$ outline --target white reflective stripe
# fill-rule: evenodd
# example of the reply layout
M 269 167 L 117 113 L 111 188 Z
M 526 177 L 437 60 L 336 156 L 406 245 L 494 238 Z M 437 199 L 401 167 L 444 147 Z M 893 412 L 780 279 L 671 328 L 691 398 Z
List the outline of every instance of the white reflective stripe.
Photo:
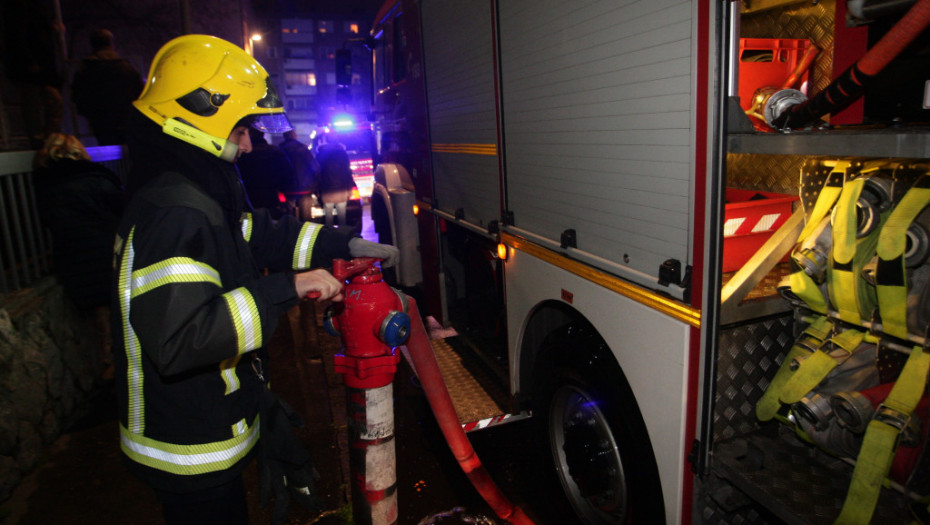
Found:
M 238 354 L 241 354 L 262 347 L 262 339 L 261 324 L 256 303 L 250 292 L 244 286 L 223 294 L 228 307 L 237 335 Z
M 247 242 L 250 241 L 252 230 L 253 222 L 251 213 L 247 212 L 243 214 L 241 221 L 241 229 L 243 237 Z
M 131 280 L 134 257 L 133 239 L 134 235 L 134 228 L 132 228 L 127 239 L 124 244 L 124 251 L 119 270 L 118 281 L 118 293 L 124 349 L 127 360 L 127 383 L 128 409 L 127 420 L 129 432 L 142 433 L 145 427 L 144 414 L 143 379 L 140 343 L 130 323 L 130 313 L 132 294 Z
M 310 266 L 312 251 L 317 236 L 323 226 L 315 223 L 305 222 L 298 236 L 293 257 L 293 265 L 292 269 L 297 270 L 308 269 Z
M 752 230 L 753 233 L 770 230 L 775 221 L 781 216 L 780 212 L 775 214 L 767 214 L 762 216 L 755 225 Z
M 187 257 L 173 257 L 133 272 L 132 280 L 133 296 L 137 296 L 165 284 L 191 282 L 208 282 L 220 287 L 221 283 L 219 273 L 210 266 Z
M 238 422 L 232 426 L 232 431 L 234 436 L 238 436 L 246 432 L 249 428 L 244 418 Z
M 735 234 L 746 218 L 745 217 L 741 218 L 734 218 L 726 220 L 724 227 L 724 236 L 731 236 Z
M 179 445 L 160 442 L 144 436 L 131 434 L 121 426 L 121 444 L 124 451 L 134 460 L 160 470 L 183 475 L 197 474 L 226 469 L 251 449 L 259 438 L 258 418 L 251 427 L 246 426 L 242 432 L 230 439 L 219 442 L 196 445 Z
M 236 373 L 236 367 L 240 359 L 240 354 L 232 358 L 224 360 L 220 363 L 221 374 L 226 385 L 225 394 L 228 395 L 236 391 L 240 388 L 240 382 Z

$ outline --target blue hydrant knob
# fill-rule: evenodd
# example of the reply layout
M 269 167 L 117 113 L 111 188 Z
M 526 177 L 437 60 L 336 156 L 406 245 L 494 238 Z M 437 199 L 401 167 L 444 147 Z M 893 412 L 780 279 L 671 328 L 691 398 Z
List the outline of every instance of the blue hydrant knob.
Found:
M 387 345 L 393 347 L 401 345 L 407 340 L 410 330 L 410 317 L 407 313 L 391 310 L 382 323 L 379 333 L 379 338 Z

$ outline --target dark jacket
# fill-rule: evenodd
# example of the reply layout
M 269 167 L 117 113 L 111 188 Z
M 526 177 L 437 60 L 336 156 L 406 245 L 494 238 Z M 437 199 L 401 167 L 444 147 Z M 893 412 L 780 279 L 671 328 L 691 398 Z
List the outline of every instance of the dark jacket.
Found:
M 34 181 L 38 208 L 41 219 L 52 235 L 52 249 L 54 269 L 68 297 L 80 308 L 90 308 L 108 305 L 113 262 L 113 243 L 124 205 L 122 188 L 118 177 L 106 167 L 89 161 L 61 159 L 36 170 Z
M 286 138 L 279 146 L 289 158 L 294 168 L 297 178 L 297 187 L 294 188 L 295 192 L 308 192 L 312 193 L 315 191 L 317 175 L 319 168 L 318 164 L 307 144 L 305 144 L 295 139 Z
M 263 208 L 268 210 L 275 219 L 279 218 L 287 212 L 286 207 L 279 198 L 279 194 L 291 193 L 296 186 L 294 168 L 287 156 L 278 146 L 269 144 L 263 139 L 253 140 L 253 150 L 249 153 L 242 155 L 237 164 L 249 201 L 254 208 Z
M 73 78 L 72 87 L 72 98 L 79 114 L 87 119 L 100 145 L 119 144 L 124 143 L 129 115 L 135 110 L 131 104 L 141 93 L 144 83 L 141 76 L 129 62 L 112 51 L 103 50 L 83 60 Z
M 258 439 L 259 394 L 264 386 L 253 369 L 254 360 L 273 333 L 278 318 L 297 302 L 292 272 L 330 264 L 333 257 L 348 258 L 347 239 L 338 231 L 287 217 L 274 223 L 265 211 L 246 212 L 245 198 L 233 165 L 162 133 L 159 127 L 142 118 L 130 135 L 133 169 L 130 175 L 132 197 L 119 230 L 118 270 L 114 293 L 114 342 L 122 449 L 133 472 L 157 489 L 184 493 L 222 484 L 241 474 Z
M 318 187 L 321 194 L 334 191 L 347 191 L 352 189 L 355 185 L 352 174 L 349 156 L 344 147 L 337 144 L 324 144 L 318 151 L 317 159 L 320 165 Z

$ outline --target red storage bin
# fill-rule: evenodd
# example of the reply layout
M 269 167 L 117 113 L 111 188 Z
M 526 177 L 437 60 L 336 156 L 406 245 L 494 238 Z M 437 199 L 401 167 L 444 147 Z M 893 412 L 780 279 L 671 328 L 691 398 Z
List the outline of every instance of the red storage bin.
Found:
M 742 267 L 745 263 L 793 213 L 793 203 L 799 200 L 797 196 L 748 190 L 726 189 L 723 255 L 723 272 L 733 272 Z
M 780 88 L 798 65 L 811 45 L 810 41 L 805 39 L 783 39 L 741 38 L 740 43 L 740 52 L 738 93 L 741 107 L 746 110 L 751 107 L 753 94 L 760 88 L 765 87 Z M 806 84 L 809 74 L 805 71 L 795 86 L 790 86 L 807 94 Z

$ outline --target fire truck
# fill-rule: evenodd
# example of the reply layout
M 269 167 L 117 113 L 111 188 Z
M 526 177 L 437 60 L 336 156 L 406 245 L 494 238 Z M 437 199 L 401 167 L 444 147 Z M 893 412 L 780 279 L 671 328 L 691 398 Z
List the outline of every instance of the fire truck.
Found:
M 379 147 L 374 200 L 384 209 L 379 230 L 402 250 L 395 282 L 415 295 L 435 331 L 436 358 L 501 381 L 459 380 L 443 371 L 467 431 L 530 416 L 540 454 L 565 513 L 551 523 L 904 523 L 927 517 L 926 393 L 927 320 L 930 300 L 920 276 L 928 267 L 927 165 L 930 158 L 928 1 L 668 0 L 390 0 L 383 5 L 370 33 L 374 81 L 372 112 Z M 485 393 L 491 408 L 471 406 L 469 388 Z

